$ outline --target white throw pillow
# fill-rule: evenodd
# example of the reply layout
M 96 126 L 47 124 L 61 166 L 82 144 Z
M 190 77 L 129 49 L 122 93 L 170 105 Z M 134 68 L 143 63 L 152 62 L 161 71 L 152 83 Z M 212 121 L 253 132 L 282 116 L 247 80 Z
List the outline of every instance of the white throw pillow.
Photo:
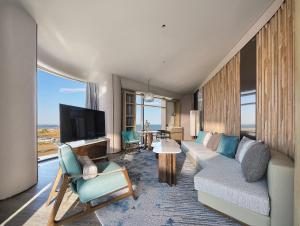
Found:
M 238 157 L 237 155 L 237 160 L 241 163 L 245 155 L 250 148 L 250 147 L 256 143 L 256 141 L 252 140 L 248 140 L 250 141 L 246 141 L 240 150 Z
M 203 140 L 203 145 L 206 146 L 207 146 L 208 143 L 212 136 L 212 133 L 211 132 L 207 132 Z
M 251 139 L 244 136 L 241 140 L 238 146 L 238 147 L 235 157 L 236 160 L 241 163 L 245 155 L 250 148 L 251 147 L 255 144 L 258 143 L 262 143 L 262 141 L 261 140 L 257 141 Z
M 79 156 L 77 157 L 81 165 L 83 170 L 82 175 L 83 173 L 83 179 L 86 180 L 91 179 L 97 176 L 98 172 L 98 168 L 97 167 L 91 159 L 87 156 Z

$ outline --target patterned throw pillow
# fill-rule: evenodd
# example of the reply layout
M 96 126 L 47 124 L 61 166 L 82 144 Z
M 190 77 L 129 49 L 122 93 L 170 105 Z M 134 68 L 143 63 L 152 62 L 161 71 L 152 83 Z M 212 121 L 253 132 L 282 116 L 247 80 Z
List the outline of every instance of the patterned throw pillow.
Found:
M 230 136 L 222 135 L 219 145 L 218 144 L 217 152 L 225 156 L 230 158 L 234 158 L 236 153 L 237 145 L 238 147 L 239 137 L 235 136 Z
M 195 143 L 202 144 L 203 144 L 204 136 L 205 138 L 206 132 L 204 131 L 199 131 L 197 138 L 195 141 Z

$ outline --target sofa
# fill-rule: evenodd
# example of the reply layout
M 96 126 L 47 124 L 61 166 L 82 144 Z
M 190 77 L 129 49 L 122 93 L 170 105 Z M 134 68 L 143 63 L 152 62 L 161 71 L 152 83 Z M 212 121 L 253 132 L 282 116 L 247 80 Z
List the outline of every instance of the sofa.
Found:
M 256 182 L 248 183 L 245 179 L 242 172 L 240 163 L 234 159 L 229 158 L 209 149 L 205 146 L 194 141 L 181 141 L 181 148 L 188 158 L 198 167 L 199 171 L 194 177 L 194 186 L 198 193 L 198 199 L 201 203 L 214 209 L 248 225 L 263 226 L 271 225 L 274 226 L 293 226 L 293 198 L 294 164 L 289 158 L 279 152 L 271 151 L 271 158 L 268 164 L 267 172 L 265 177 Z

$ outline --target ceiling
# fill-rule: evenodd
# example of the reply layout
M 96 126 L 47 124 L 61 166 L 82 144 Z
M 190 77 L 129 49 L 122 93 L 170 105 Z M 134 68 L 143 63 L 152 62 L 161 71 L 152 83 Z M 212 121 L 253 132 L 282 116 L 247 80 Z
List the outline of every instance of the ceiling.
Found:
M 180 93 L 189 93 L 198 87 L 201 83 L 258 19 L 274 0 L 151 0 L 34 0 L 20 0 L 25 9 L 31 14 L 38 24 L 38 58 L 39 62 L 81 79 L 87 80 L 91 77 L 100 76 L 104 74 L 117 74 L 134 80 L 143 82 L 150 78 L 151 85 Z

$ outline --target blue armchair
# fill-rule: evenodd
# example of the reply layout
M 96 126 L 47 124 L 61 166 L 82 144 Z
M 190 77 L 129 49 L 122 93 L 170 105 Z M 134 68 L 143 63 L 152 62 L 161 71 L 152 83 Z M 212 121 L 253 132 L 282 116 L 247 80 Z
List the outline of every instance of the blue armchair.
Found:
M 133 149 L 139 148 L 140 144 L 140 138 L 136 132 L 132 130 L 128 131 L 122 131 L 122 137 L 123 147 L 126 149 L 124 150 Z
M 98 209 L 125 198 L 129 196 L 135 197 L 131 182 L 126 169 L 111 161 L 97 163 L 98 173 L 96 177 L 86 180 L 83 179 L 82 170 L 81 166 L 78 161 L 70 146 L 66 145 L 61 145 L 58 152 L 60 165 L 62 172 L 62 183 L 54 204 L 48 223 L 48 225 L 61 225 L 67 223 L 84 216 Z M 60 219 L 58 222 L 55 218 L 65 193 L 69 186 L 71 187 L 72 191 L 76 193 L 79 197 L 80 202 L 84 204 L 85 208 L 80 212 L 68 217 Z M 103 203 L 93 206 L 90 201 L 106 195 L 112 194 L 125 188 L 129 188 L 127 192 L 111 199 Z

